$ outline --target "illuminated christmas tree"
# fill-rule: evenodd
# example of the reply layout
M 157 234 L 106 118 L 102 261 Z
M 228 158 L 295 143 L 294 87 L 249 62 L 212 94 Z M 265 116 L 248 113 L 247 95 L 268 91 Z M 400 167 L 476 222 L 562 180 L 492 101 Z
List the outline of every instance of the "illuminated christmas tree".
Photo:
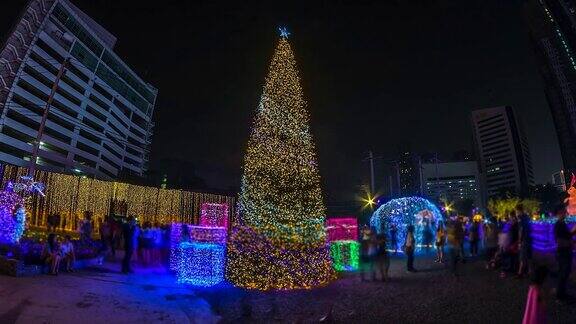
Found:
M 295 59 L 287 38 L 288 33 L 282 28 L 280 39 L 272 60 L 256 115 L 245 158 L 239 204 L 240 220 L 235 226 L 229 242 L 227 272 L 228 279 L 236 285 L 248 288 L 263 289 L 285 289 L 310 288 L 327 283 L 334 277 L 324 229 L 325 209 L 322 198 L 314 145 L 308 124 L 309 119 L 299 80 Z

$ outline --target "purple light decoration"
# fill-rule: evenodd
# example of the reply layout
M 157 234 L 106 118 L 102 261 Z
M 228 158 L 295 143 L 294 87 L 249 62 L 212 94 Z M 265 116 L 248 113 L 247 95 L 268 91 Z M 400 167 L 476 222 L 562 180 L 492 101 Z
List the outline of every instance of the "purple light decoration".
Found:
M 223 280 L 224 267 L 225 261 L 225 248 L 227 233 L 227 229 L 223 227 L 201 226 L 178 223 L 172 223 L 170 235 L 170 260 L 169 265 L 170 269 L 177 272 L 178 283 L 184 283 L 205 286 L 213 285 Z M 209 272 L 207 268 L 214 268 L 213 272 Z
M 347 240 L 358 241 L 358 226 L 357 219 L 352 217 L 347 217 L 345 218 L 328 218 L 326 221 L 326 228 L 328 236 L 328 242 L 338 241 L 343 240 Z
M 202 203 L 201 207 L 200 222 L 201 226 L 221 227 L 228 228 L 228 204 L 224 203 Z
M 22 198 L 16 193 L 9 191 L 0 191 L 0 243 L 6 243 L 13 244 L 18 242 L 23 233 L 25 225 L 25 211 Z
M 172 223 L 170 231 L 170 255 L 169 270 L 177 270 L 179 263 L 179 251 L 178 247 L 181 242 L 189 239 L 183 238 L 182 228 L 186 224 L 178 223 Z
M 198 286 L 211 286 L 219 283 L 224 280 L 225 250 L 225 245 L 221 244 L 205 243 L 199 243 L 181 242 L 178 247 L 180 256 L 177 271 L 177 282 L 181 284 L 190 284 Z
M 225 244 L 227 235 L 227 229 L 224 227 L 202 226 L 188 225 L 191 241 L 195 242 L 206 243 L 210 243 Z
M 545 252 L 554 252 L 556 249 L 556 242 L 554 234 L 554 226 L 557 220 L 556 218 L 550 218 L 543 220 L 531 221 L 532 239 L 532 245 L 533 249 L 538 251 Z M 576 216 L 571 216 L 566 218 L 566 221 L 569 227 L 572 228 L 576 226 Z

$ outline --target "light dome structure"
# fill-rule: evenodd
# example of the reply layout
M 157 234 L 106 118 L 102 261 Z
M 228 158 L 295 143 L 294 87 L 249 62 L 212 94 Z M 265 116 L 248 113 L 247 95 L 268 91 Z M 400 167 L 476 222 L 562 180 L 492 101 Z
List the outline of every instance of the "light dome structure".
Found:
M 408 226 L 414 224 L 417 250 L 421 249 L 426 239 L 426 230 L 430 233 L 429 239 L 433 239 L 428 243 L 432 244 L 434 235 L 439 222 L 443 222 L 444 219 L 438 207 L 428 200 L 420 197 L 404 197 L 402 198 L 393 199 L 379 207 L 372 215 L 370 221 L 370 226 L 376 230 L 379 234 L 384 233 L 386 236 L 389 248 L 395 250 L 394 243 L 399 251 L 405 240 Z

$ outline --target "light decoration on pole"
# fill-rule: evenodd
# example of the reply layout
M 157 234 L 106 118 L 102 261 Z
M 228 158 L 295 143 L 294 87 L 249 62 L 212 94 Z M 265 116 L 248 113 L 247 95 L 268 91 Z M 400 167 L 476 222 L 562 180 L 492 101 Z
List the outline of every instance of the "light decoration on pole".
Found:
M 308 125 L 309 119 L 297 71 L 296 62 L 285 32 L 282 28 L 281 37 L 272 59 L 250 137 L 245 158 L 238 206 L 240 218 L 235 224 L 228 245 L 227 278 L 237 286 L 261 290 L 311 288 L 326 284 L 335 277 L 332 267 L 324 228 L 325 208 L 323 204 L 314 146 Z
M 200 225 L 205 226 L 210 226 L 221 227 L 228 228 L 228 204 L 212 203 L 203 203 L 201 207 L 200 221 Z
M 372 215 L 370 221 L 370 226 L 374 228 L 379 234 L 384 233 L 387 238 L 387 242 L 397 242 L 397 250 L 404 243 L 406 236 L 408 225 L 414 225 L 415 229 L 415 237 L 418 251 L 423 244 L 423 238 L 427 222 L 429 226 L 428 230 L 431 230 L 434 234 L 439 221 L 443 221 L 443 217 L 439 209 L 432 203 L 426 199 L 419 197 L 405 197 L 403 198 L 393 199 L 379 207 Z M 390 230 L 395 224 L 397 236 L 396 239 L 390 237 Z
M 199 243 L 195 242 L 183 242 L 179 244 L 179 253 L 177 277 L 177 282 L 181 284 L 189 284 L 199 286 L 211 286 L 219 283 L 224 280 L 225 250 L 226 246 L 223 244 Z

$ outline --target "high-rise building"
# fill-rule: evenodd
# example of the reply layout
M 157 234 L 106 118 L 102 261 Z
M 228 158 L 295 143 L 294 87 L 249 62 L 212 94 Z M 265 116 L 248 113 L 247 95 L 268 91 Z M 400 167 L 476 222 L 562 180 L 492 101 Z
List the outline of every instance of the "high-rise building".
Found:
M 576 171 L 576 59 L 575 55 L 576 51 L 576 0 L 527 0 L 525 9 L 530 30 L 530 34 L 541 74 L 543 78 L 546 95 L 556 129 L 566 176 Z
M 472 111 L 472 120 L 474 140 L 483 184 L 481 187 L 486 191 L 482 195 L 488 198 L 506 191 L 520 195 L 528 194 L 530 186 L 534 186 L 532 163 L 529 151 L 529 146 L 521 126 L 520 120 L 511 106 L 502 106 Z
M 461 200 L 469 199 L 474 202 L 474 206 L 479 207 L 483 207 L 480 188 L 480 177 L 476 161 L 460 161 L 458 162 L 449 162 L 427 163 L 422 163 L 422 171 L 425 191 L 424 195 L 439 204 L 445 201 L 452 203 Z
M 400 196 L 409 196 L 420 195 L 423 193 L 422 182 L 421 160 L 419 155 L 409 151 L 403 151 L 400 155 L 397 161 L 397 167 L 399 186 L 399 190 Z
M 0 162 L 21 166 L 31 166 L 36 142 L 39 146 L 36 162 L 38 168 L 50 171 L 65 172 L 78 172 L 104 179 L 116 178 L 120 175 L 142 175 L 147 167 L 148 158 L 147 153 L 152 134 L 152 115 L 158 90 L 144 81 L 114 53 L 115 37 L 67 0 L 30 0 L 0 47 Z M 39 143 L 37 139 L 47 105 L 52 100 Z
M 563 170 L 558 171 L 552 174 L 552 182 L 551 184 L 560 191 L 564 192 L 568 189 L 566 186 L 566 177 Z

